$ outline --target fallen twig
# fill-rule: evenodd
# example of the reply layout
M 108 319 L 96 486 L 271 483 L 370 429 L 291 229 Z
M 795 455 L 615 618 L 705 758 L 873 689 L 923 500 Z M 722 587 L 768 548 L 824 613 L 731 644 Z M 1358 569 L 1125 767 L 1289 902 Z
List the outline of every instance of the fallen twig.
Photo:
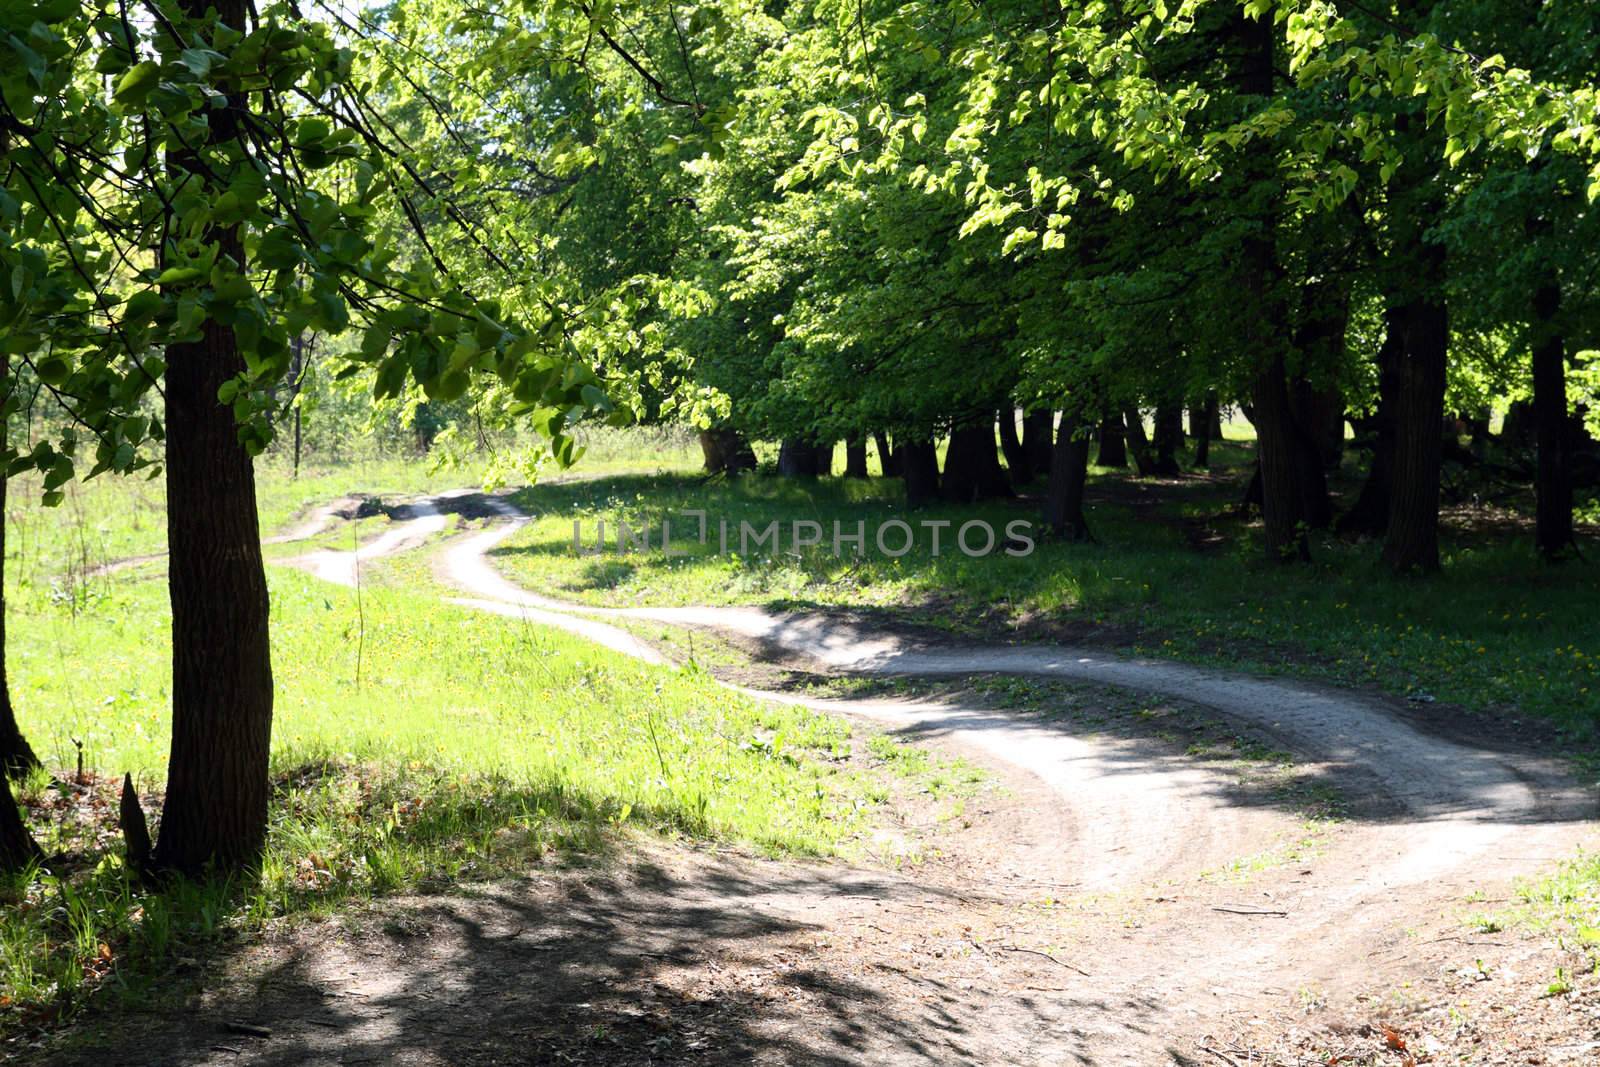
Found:
M 1288 912 L 1280 910 L 1247 908 L 1227 906 L 1213 906 L 1210 910 L 1231 914 L 1264 916 L 1287 917 Z
M 1061 967 L 1085 977 L 1090 977 L 1089 972 L 1061 960 L 1049 953 L 1035 949 L 1016 946 L 999 946 L 1004 951 L 1027 953 L 1037 955 L 1047 959 Z

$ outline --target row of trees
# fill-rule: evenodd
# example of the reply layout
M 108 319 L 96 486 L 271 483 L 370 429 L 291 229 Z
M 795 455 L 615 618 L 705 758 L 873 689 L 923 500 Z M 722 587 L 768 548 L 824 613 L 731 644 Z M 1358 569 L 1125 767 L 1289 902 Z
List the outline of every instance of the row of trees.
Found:
M 521 420 L 570 461 L 569 423 L 582 417 L 691 421 L 716 433 L 714 455 L 745 463 L 744 438 L 782 439 L 785 471 L 814 471 L 819 443 L 884 435 L 912 500 L 1005 492 L 993 436 L 998 412 L 1010 471 L 1049 470 L 1051 523 L 1082 534 L 1081 495 L 1090 435 L 1143 434 L 1138 410 L 1156 410 L 1155 459 L 1170 453 L 1182 405 L 1246 404 L 1257 429 L 1267 552 L 1304 559 L 1307 528 L 1329 522 L 1324 459 L 1344 417 L 1358 419 L 1375 446 L 1369 478 L 1348 524 L 1380 534 L 1396 570 L 1436 568 L 1443 414 L 1531 394 L 1538 447 L 1539 544 L 1553 558 L 1571 542 L 1571 356 L 1592 342 L 1600 143 L 1591 47 L 1600 13 L 1582 0 L 1138 0 L 1085 4 L 903 0 L 711 0 L 651 5 L 535 0 L 495 9 L 448 0 L 398 0 L 383 9 L 235 0 L 48 0 L 0 6 L 0 335 L 9 407 L 35 388 L 66 415 L 56 439 L 5 449 L 6 472 L 40 471 L 49 503 L 69 478 L 164 469 L 168 484 L 174 664 L 172 749 L 165 812 L 148 868 L 189 873 L 251 864 L 265 835 L 272 682 L 251 462 L 280 426 L 311 336 L 345 338 L 338 374 L 366 377 L 378 399 L 466 403 L 474 419 Z M 0 790 L 0 860 L 15 866 L 31 855 L 7 790 Z M 21 736 L 4 727 L 7 760 L 30 763 Z
M 1083 439 L 1141 409 L 1156 412 L 1157 441 L 1169 440 L 1183 407 L 1238 403 L 1252 417 L 1260 444 L 1259 499 L 1271 556 L 1305 559 L 1308 530 L 1335 522 L 1323 473 L 1350 420 L 1372 454 L 1367 484 L 1340 526 L 1380 538 L 1396 571 L 1435 569 L 1446 417 L 1530 399 L 1537 443 L 1538 545 L 1552 559 L 1571 545 L 1572 458 L 1588 396 L 1568 387 L 1573 357 L 1595 344 L 1596 8 L 1579 0 L 1399 0 L 1376 6 L 1332 0 L 1136 0 L 1119 4 L 943 3 L 861 0 L 683 4 L 629 11 L 603 61 L 576 67 L 552 56 L 551 36 L 586 32 L 591 12 L 585 5 L 530 5 L 507 17 L 446 0 L 421 0 L 393 9 L 397 42 L 452 58 L 429 84 L 461 105 L 444 117 L 414 109 L 418 144 L 475 140 L 482 165 L 458 187 L 594 287 L 631 283 L 652 297 L 639 322 L 653 343 L 604 356 L 613 373 L 633 379 L 645 417 L 693 417 L 716 425 L 712 463 L 742 455 L 737 436 L 784 440 L 782 470 L 802 473 L 816 444 L 885 433 L 904 446 L 899 470 L 914 501 L 936 489 L 957 498 L 1003 490 L 993 440 L 996 412 L 1028 411 L 1031 423 L 1009 452 L 1013 474 L 1050 465 L 1018 448 L 1054 410 L 1064 416 L 1055 483 L 1064 494 L 1082 485 Z M 1074 501 L 1051 501 L 1066 530 L 1082 530 Z M 949 438 L 946 470 L 932 468 L 932 440 Z

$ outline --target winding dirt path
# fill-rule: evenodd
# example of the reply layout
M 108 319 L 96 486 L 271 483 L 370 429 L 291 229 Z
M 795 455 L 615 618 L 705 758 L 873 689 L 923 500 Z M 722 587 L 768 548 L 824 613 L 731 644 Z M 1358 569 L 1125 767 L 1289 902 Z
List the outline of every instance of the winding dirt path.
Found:
M 498 520 L 444 544 L 436 560 L 440 577 L 466 594 L 454 602 L 562 629 L 654 663 L 662 654 L 614 622 L 636 620 L 716 631 L 838 673 L 959 677 L 981 674 L 1024 675 L 1114 686 L 1202 704 L 1283 744 L 1324 782 L 1357 800 L 1358 814 L 1332 832 L 1315 855 L 1267 868 L 1243 887 L 1208 879 L 1207 873 L 1280 844 L 1293 819 L 1243 800 L 1229 776 L 1169 752 L 1075 733 L 1040 718 L 1002 712 L 961 701 L 821 700 L 765 691 L 754 695 L 866 718 L 973 752 L 1044 792 L 1056 832 L 1020 845 L 1027 861 L 1067 872 L 1082 904 L 1102 917 L 1077 932 L 1070 983 L 1043 1008 L 1006 1012 L 982 988 L 950 999 L 951 1017 L 997 1026 L 1001 1048 L 1018 1041 L 1016 1058 L 869 1057 L 858 1062 L 1183 1063 L 1185 1054 L 1264 1015 L 1290 1020 L 1308 996 L 1317 1003 L 1419 966 L 1414 931 L 1458 910 L 1468 891 L 1492 889 L 1568 854 L 1595 831 L 1593 799 L 1551 762 L 1494 751 L 1422 731 L 1380 702 L 1326 688 L 1055 646 L 922 643 L 821 615 L 776 614 L 757 608 L 597 608 L 558 601 L 520 588 L 496 571 L 488 555 L 529 520 L 503 499 L 485 497 Z M 444 527 L 435 501 L 423 501 L 407 521 L 353 553 L 320 553 L 294 561 L 329 580 L 353 583 L 360 562 L 418 546 Z M 1015 855 L 991 860 L 1025 883 Z

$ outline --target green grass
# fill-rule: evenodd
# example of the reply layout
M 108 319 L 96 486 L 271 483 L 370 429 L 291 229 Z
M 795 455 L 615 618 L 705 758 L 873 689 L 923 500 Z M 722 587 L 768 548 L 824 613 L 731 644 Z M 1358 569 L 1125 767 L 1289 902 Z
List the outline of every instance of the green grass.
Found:
M 850 728 L 841 720 L 794 707 L 762 704 L 722 689 L 703 673 L 648 666 L 561 633 L 442 604 L 430 586 L 412 587 L 416 562 L 367 570 L 361 596 L 278 565 L 271 568 L 276 703 L 272 765 L 276 788 L 268 853 L 259 884 L 179 887 L 149 894 L 129 888 L 112 827 L 120 773 L 134 771 L 149 802 L 163 781 L 168 739 L 168 610 L 164 582 L 131 571 L 97 583 L 93 595 L 68 602 L 35 585 L 12 590 L 8 659 L 21 725 L 59 780 L 40 774 L 21 793 L 45 851 L 66 856 L 50 874 L 0 886 L 0 1029 L 59 1016 L 103 986 L 137 998 L 162 992 L 185 957 L 203 956 L 222 939 L 280 916 L 328 912 L 351 898 L 519 872 L 547 857 L 605 850 L 633 831 L 744 845 L 771 854 L 824 854 L 853 850 L 869 829 L 870 811 L 883 794 L 872 765 L 851 761 Z M 946 770 L 932 762 L 920 771 L 942 784 Z M 74 781 L 80 744 L 87 779 Z
M 1536 561 L 1525 537 L 1446 528 L 1443 574 L 1427 579 L 1397 579 L 1383 567 L 1376 545 L 1319 538 L 1311 566 L 1281 566 L 1264 560 L 1257 531 L 1225 513 L 1240 491 L 1236 482 L 1192 480 L 1153 487 L 1150 503 L 1133 503 L 1129 476 L 1097 471 L 1091 494 L 1110 492 L 1089 514 L 1099 542 L 1083 545 L 1041 540 L 1031 557 L 932 555 L 925 534 L 911 553 L 901 558 L 833 556 L 830 547 L 737 555 L 740 523 L 819 521 L 829 538 L 836 520 L 848 531 L 864 519 L 869 533 L 883 520 L 987 519 L 998 529 L 1013 519 L 1035 519 L 1034 505 L 1019 502 L 905 513 L 897 481 L 826 479 L 808 485 L 755 476 L 709 483 L 683 476 L 622 476 L 522 490 L 517 502 L 538 519 L 499 549 L 495 561 L 521 583 L 552 595 L 610 606 L 756 603 L 780 608 L 849 607 L 880 610 L 888 619 L 969 632 L 1112 640 L 1134 651 L 1264 672 L 1290 673 L 1487 710 L 1536 713 L 1587 735 L 1600 721 L 1600 633 L 1592 605 L 1600 601 L 1600 565 L 1588 561 L 1551 569 Z M 651 553 L 579 555 L 573 549 L 574 519 L 589 550 L 603 518 L 611 545 L 618 519 L 650 526 L 658 543 L 661 519 L 671 519 L 677 558 Z M 707 510 L 711 526 L 707 545 L 698 544 L 691 508 Z M 1214 546 L 1201 550 L 1186 535 L 1186 527 L 1216 529 Z M 717 552 L 719 518 L 733 531 L 727 556 Z M 1220 452 L 1237 461 L 1232 442 Z
M 41 507 L 39 477 L 30 475 L 11 479 L 6 508 L 6 587 L 37 586 L 71 596 L 92 569 L 116 560 L 164 552 L 166 545 L 164 484 L 160 476 L 104 477 L 64 486 L 65 500 L 56 508 Z M 424 457 L 389 458 L 330 464 L 308 456 L 296 477 L 281 449 L 257 461 L 256 482 L 260 526 L 266 536 L 281 529 L 307 508 L 350 494 L 405 495 L 484 485 L 518 473 L 507 469 L 508 456 L 473 452 L 456 463 Z M 589 477 L 622 471 L 691 471 L 701 461 L 698 447 L 686 431 L 594 428 L 579 434 L 585 449 L 578 466 L 569 472 L 545 471 L 543 478 Z

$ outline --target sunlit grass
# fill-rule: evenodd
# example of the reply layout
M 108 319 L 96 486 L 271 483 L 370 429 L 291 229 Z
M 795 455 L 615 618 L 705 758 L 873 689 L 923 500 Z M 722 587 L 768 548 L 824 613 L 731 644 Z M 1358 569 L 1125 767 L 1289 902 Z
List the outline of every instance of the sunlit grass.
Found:
M 132 771 L 152 803 L 164 777 L 169 699 L 166 590 L 162 581 L 124 573 L 73 605 L 35 590 L 12 600 L 10 675 L 22 726 L 58 777 L 37 776 L 22 792 L 41 846 L 71 859 L 61 869 L 0 887 L 8 902 L 0 919 L 0 1027 L 65 1010 L 108 981 L 134 995 L 162 987 L 162 976 L 224 935 L 285 915 L 326 912 L 348 898 L 519 872 L 554 855 L 603 851 L 631 829 L 781 854 L 850 852 L 866 830 L 866 814 L 885 794 L 865 766 L 850 762 L 850 728 L 841 720 L 792 706 L 762 704 L 723 689 L 702 673 L 649 666 L 553 631 L 442 604 L 431 587 L 414 588 L 375 565 L 359 594 L 276 565 L 271 570 L 276 700 L 272 765 L 277 788 L 268 853 L 259 882 L 145 892 L 129 887 L 111 827 L 120 773 Z M 80 743 L 87 783 L 74 782 Z M 917 773 L 947 774 L 932 762 Z

